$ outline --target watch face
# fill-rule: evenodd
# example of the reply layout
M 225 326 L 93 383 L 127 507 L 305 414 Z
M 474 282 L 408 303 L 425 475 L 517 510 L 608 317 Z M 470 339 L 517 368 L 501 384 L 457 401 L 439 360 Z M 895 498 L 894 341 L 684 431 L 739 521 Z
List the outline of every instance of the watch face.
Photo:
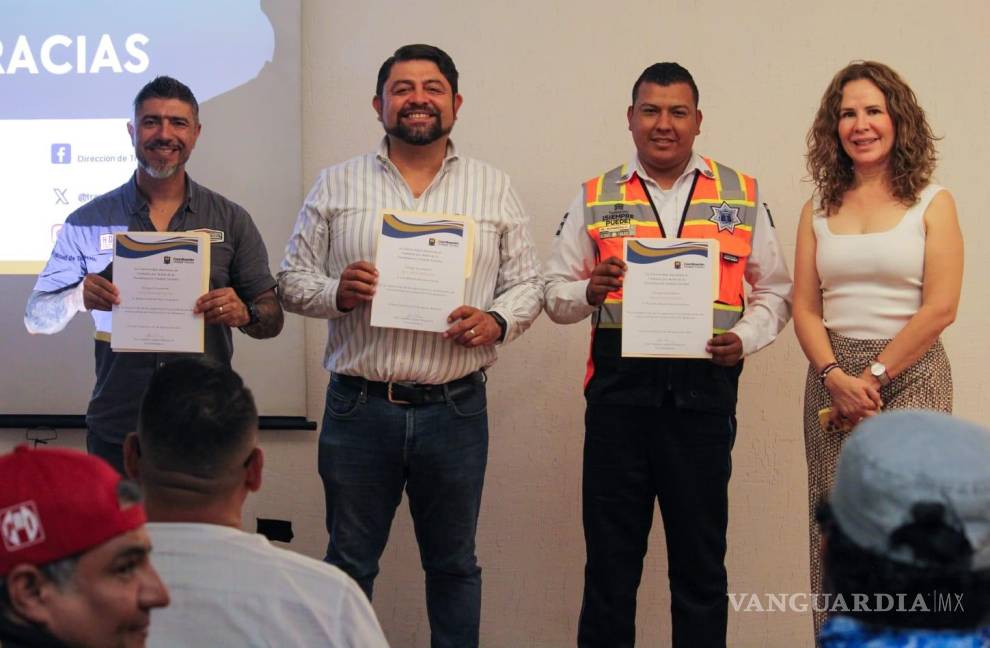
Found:
M 878 378 L 882 376 L 886 373 L 886 368 L 884 364 L 876 362 L 871 365 L 871 374 Z

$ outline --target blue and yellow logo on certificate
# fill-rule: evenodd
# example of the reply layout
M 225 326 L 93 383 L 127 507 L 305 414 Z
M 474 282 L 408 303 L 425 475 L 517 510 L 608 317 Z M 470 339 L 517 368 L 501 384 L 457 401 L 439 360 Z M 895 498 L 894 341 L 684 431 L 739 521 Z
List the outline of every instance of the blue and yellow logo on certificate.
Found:
M 156 242 L 141 242 L 128 235 L 119 235 L 117 239 L 116 256 L 134 259 L 147 257 L 165 252 L 172 253 L 183 250 L 194 253 L 198 252 L 199 239 L 179 236 L 167 238 Z
M 649 246 L 640 241 L 628 241 L 627 263 L 648 264 L 677 259 L 681 257 L 699 256 L 706 259 L 709 253 L 707 244 L 695 242 L 686 242 L 668 245 L 658 249 Z M 680 262 L 675 260 L 675 264 Z
M 394 238 L 408 238 L 420 236 L 433 236 L 444 233 L 452 234 L 460 237 L 464 237 L 464 222 L 441 219 L 420 223 L 408 222 L 391 213 L 383 213 L 382 235 Z

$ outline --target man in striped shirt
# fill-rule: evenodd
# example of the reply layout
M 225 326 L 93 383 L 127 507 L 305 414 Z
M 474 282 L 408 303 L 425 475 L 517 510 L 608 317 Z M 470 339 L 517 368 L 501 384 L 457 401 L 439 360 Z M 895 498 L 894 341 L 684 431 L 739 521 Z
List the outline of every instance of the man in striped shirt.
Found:
M 356 579 L 370 597 L 394 513 L 405 488 L 426 574 L 427 605 L 433 646 L 478 646 L 481 580 L 475 552 L 475 535 L 487 457 L 488 436 L 484 369 L 496 362 L 495 345 L 513 340 L 526 330 L 542 309 L 542 281 L 525 214 L 506 174 L 484 163 L 458 154 L 448 137 L 463 99 L 457 92 L 457 70 L 447 53 L 430 45 L 408 45 L 397 50 L 380 68 L 373 106 L 387 134 L 376 151 L 323 170 L 300 211 L 278 278 L 281 297 L 286 310 L 329 320 L 325 365 L 331 375 L 319 448 L 319 470 L 325 486 L 327 526 L 330 537 L 326 558 Z M 474 220 L 473 270 L 465 283 L 465 303 L 449 314 L 450 327 L 443 333 L 372 327 L 369 318 L 379 276 L 374 264 L 378 215 L 385 209 L 455 214 Z

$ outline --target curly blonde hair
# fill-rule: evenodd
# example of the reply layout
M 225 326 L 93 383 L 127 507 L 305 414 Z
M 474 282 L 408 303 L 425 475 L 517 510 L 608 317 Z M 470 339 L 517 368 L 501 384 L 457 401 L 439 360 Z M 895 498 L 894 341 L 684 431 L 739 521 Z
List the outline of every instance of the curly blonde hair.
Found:
M 813 124 L 807 135 L 807 166 L 811 179 L 816 185 L 822 208 L 826 215 L 834 213 L 841 205 L 845 192 L 851 188 L 854 178 L 852 161 L 841 145 L 838 136 L 838 124 L 843 88 L 849 82 L 863 79 L 868 80 L 878 87 L 884 95 L 895 133 L 895 139 L 889 164 L 889 182 L 895 197 L 908 206 L 917 201 L 919 193 L 928 183 L 936 165 L 937 156 L 934 144 L 937 140 L 914 93 L 895 71 L 882 63 L 871 61 L 854 61 L 838 72 L 825 91 Z

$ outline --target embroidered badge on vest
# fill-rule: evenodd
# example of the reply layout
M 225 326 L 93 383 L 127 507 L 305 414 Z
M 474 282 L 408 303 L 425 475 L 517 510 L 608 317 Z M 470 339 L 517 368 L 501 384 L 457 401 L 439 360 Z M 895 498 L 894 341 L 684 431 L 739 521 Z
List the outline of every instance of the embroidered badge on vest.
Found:
M 717 225 L 719 232 L 727 230 L 732 234 L 736 225 L 742 224 L 741 220 L 738 216 L 739 208 L 729 206 L 724 200 L 719 207 L 712 206 L 713 214 L 709 220 Z
M 603 225 L 599 234 L 602 239 L 635 236 L 635 226 L 632 221 L 634 216 L 629 212 L 625 210 L 622 205 L 617 204 L 608 212 L 602 217 Z

